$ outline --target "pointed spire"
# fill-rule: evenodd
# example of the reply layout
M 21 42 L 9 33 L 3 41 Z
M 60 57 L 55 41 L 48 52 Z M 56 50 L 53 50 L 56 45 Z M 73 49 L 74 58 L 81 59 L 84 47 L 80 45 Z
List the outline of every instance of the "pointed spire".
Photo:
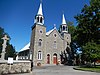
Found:
M 63 12 L 62 23 L 62 24 L 66 24 L 66 22 L 65 17 Z
M 62 34 L 63 32 L 67 32 L 68 34 L 68 28 L 65 18 L 64 14 L 63 12 L 62 19 L 61 30 Z
M 37 14 L 39 15 L 43 15 L 42 10 L 42 0 L 40 2 L 40 6 Z

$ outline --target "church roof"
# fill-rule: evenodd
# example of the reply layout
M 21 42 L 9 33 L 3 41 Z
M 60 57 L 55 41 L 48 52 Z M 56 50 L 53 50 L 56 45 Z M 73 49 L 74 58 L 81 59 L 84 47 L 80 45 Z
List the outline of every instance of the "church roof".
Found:
M 62 40 L 63 38 L 58 31 L 56 27 L 54 27 L 54 28 L 46 33 L 47 36 L 51 34 L 54 30 L 56 30 L 58 34 L 61 38 Z
M 30 49 L 29 46 L 30 48 L 30 41 L 25 47 L 20 50 L 20 52 L 23 51 Z
M 46 31 L 46 35 L 48 35 L 55 29 L 53 29 L 47 32 Z

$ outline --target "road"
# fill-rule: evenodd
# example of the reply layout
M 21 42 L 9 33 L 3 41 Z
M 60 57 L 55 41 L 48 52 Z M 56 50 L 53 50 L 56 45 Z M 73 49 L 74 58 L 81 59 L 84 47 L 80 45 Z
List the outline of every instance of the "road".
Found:
M 92 72 L 83 71 L 75 70 L 74 71 L 73 66 L 62 66 L 60 65 L 56 66 L 52 65 L 54 66 L 48 66 L 38 67 L 34 67 L 32 73 L 18 74 L 10 74 L 13 75 L 100 75 L 100 73 Z

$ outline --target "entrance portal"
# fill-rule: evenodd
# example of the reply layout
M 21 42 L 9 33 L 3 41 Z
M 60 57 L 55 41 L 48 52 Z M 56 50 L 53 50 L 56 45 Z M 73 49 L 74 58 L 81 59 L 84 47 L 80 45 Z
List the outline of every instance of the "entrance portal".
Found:
M 57 64 L 57 55 L 56 52 L 53 56 L 53 64 Z
M 51 55 L 47 54 L 47 64 L 50 64 L 50 56 Z

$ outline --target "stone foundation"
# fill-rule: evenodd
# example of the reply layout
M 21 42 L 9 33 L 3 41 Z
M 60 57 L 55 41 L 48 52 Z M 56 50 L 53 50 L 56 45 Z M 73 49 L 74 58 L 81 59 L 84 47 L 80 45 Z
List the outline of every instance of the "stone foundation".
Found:
M 31 70 L 31 62 L 29 61 L 14 61 L 14 63 L 10 65 L 10 64 L 7 63 L 7 60 L 1 61 L 0 59 L 0 75 L 6 74 L 17 73 L 24 73 L 32 71 Z

